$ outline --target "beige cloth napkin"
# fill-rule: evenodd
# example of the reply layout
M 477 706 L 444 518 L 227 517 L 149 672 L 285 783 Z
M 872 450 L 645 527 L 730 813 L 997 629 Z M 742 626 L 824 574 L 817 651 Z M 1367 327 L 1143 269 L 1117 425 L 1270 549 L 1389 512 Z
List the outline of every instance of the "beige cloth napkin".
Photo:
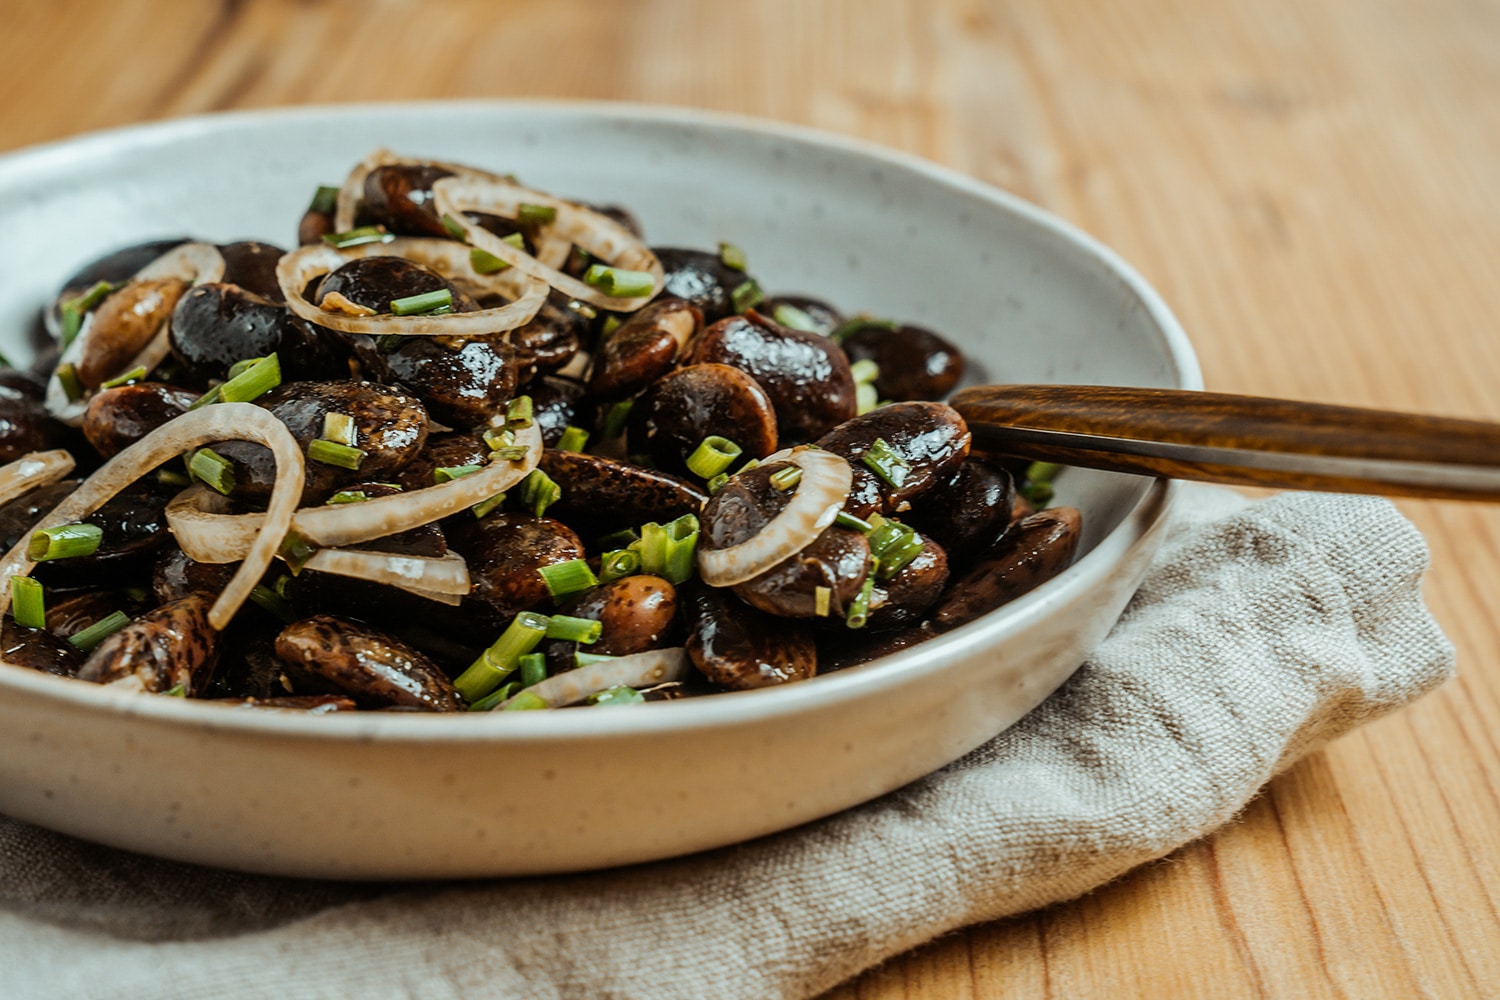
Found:
M 1423 607 L 1418 586 L 1428 555 L 1417 531 L 1382 499 L 1286 494 L 1252 505 L 1225 490 L 1187 488 L 1167 545 L 1122 621 L 1072 681 L 1021 722 L 956 764 L 872 803 L 790 832 L 680 860 L 579 876 L 416 886 L 346 885 L 254 877 L 177 865 L 91 845 L 0 818 L 0 995 L 9 998 L 462 998 L 766 998 L 811 996 L 879 961 L 952 929 L 1074 897 L 1211 830 L 1233 816 L 1272 775 L 1315 746 L 1405 704 L 1451 675 L 1453 650 Z

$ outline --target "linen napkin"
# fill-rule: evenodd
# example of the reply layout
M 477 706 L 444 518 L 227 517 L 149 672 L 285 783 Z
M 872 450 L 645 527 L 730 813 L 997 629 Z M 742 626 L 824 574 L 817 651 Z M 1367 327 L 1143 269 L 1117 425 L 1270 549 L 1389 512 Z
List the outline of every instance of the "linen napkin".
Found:
M 1118 626 L 1068 684 L 1023 720 L 959 762 L 879 800 L 786 833 L 684 859 L 584 875 L 421 885 L 349 885 L 249 876 L 169 863 L 87 844 L 0 817 L 0 995 L 11 998 L 456 998 L 804 998 L 943 932 L 1077 896 L 1203 834 L 1234 816 L 1269 778 L 1312 748 L 1419 696 L 1451 675 L 1453 650 L 1423 606 L 1419 588 L 1428 553 L 1417 531 L 1384 500 L 1311 494 L 1276 496 L 1253 505 L 1225 489 L 1185 488 L 1165 548 Z

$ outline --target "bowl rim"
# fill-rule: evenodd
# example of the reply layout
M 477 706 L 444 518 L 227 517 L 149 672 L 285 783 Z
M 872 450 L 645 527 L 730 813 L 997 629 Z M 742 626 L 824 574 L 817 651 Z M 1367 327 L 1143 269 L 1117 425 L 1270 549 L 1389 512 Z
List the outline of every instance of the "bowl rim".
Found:
M 438 743 L 587 741 L 753 724 L 769 716 L 789 718 L 917 682 L 947 665 L 1026 627 L 1034 616 L 1080 598 L 1166 519 L 1179 489 L 1176 481 L 1159 479 L 1152 482 L 1114 528 L 1062 574 L 981 619 L 904 651 L 801 683 L 667 703 L 641 705 L 628 712 L 466 713 L 464 723 L 447 713 L 334 713 L 309 720 L 303 713 L 257 711 L 175 698 L 151 698 L 0 663 L 0 687 L 66 706 L 201 730 L 340 742 L 382 741 Z M 1160 295 L 1116 252 L 1074 225 L 1020 197 L 931 160 L 867 140 L 807 126 L 734 113 L 658 104 L 553 98 L 423 100 L 345 103 L 205 113 L 96 131 L 0 153 L 0 191 L 58 164 L 162 146 L 214 133 L 273 128 L 290 121 L 347 120 L 378 116 L 551 115 L 575 119 L 598 118 L 702 128 L 776 140 L 862 158 L 968 195 L 1019 219 L 1088 257 L 1118 280 L 1144 311 L 1161 337 L 1180 388 L 1202 389 L 1201 372 L 1189 338 Z

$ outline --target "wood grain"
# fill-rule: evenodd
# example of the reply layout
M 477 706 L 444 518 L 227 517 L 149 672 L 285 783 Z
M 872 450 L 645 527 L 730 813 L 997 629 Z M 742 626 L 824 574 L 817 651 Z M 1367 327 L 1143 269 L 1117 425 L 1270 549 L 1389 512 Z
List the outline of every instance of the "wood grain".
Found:
M 1500 5 L 1492 0 L 1271 0 L 1246 5 L 1196 0 L 847 0 L 716 5 L 677 0 L 431 0 L 245 0 L 241 2 L 9 0 L 0 45 L 0 147 L 10 148 L 118 124 L 225 108 L 451 96 L 600 97 L 695 105 L 779 118 L 864 137 L 944 162 L 1049 207 L 1115 247 L 1163 293 L 1195 340 L 1210 389 L 1500 420 L 1500 185 Z M 1049 996 L 1485 997 L 1500 993 L 1500 513 L 1472 505 L 1402 502 L 1434 549 L 1426 597 L 1459 649 L 1461 678 L 1417 705 L 1341 740 L 1281 776 L 1230 826 L 1075 902 L 946 936 L 834 990 L 828 1000 Z

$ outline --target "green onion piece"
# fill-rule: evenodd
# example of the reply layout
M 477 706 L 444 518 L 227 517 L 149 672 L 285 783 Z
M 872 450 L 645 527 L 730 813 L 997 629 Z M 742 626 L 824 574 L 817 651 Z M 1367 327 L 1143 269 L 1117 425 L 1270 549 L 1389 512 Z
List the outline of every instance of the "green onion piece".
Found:
M 859 316 L 847 320 L 832 331 L 829 336 L 837 342 L 841 344 L 850 336 L 863 329 L 870 328 L 877 328 L 887 330 L 894 330 L 898 327 L 894 321 L 878 320 L 865 316 Z
M 445 231 L 454 239 L 463 242 L 467 242 L 467 235 L 465 227 L 456 219 L 452 216 L 445 213 L 441 218 L 440 222 Z
M 878 560 L 880 565 L 878 579 L 884 581 L 892 578 L 909 564 L 924 548 L 925 542 L 914 530 L 897 522 L 888 522 L 871 535 L 871 552 Z M 886 529 L 892 529 L 888 535 Z
M 309 443 L 307 450 L 308 458 L 321 463 L 355 471 L 359 469 L 366 454 L 363 450 L 324 439 L 315 439 Z
M 494 450 L 490 456 L 492 460 L 521 461 L 525 459 L 529 453 L 529 447 L 521 445 L 511 445 Z
M 686 464 L 693 473 L 706 480 L 725 472 L 734 461 L 742 452 L 742 448 L 735 442 L 719 435 L 710 435 L 703 439 L 694 451 L 687 459 Z
M 872 383 L 881 375 L 878 363 L 868 358 L 863 358 L 852 363 L 851 372 L 857 384 Z
M 227 375 L 227 379 L 231 380 L 245 371 L 262 359 L 259 358 L 249 358 L 235 362 L 229 369 Z
M 507 402 L 505 412 L 506 429 L 522 429 L 532 427 L 534 420 L 534 404 L 531 396 L 525 395 L 511 399 Z
M 272 586 L 274 591 L 279 597 L 288 598 L 291 586 L 293 582 L 292 577 L 286 574 L 279 574 Z
M 562 498 L 562 488 L 541 469 L 533 469 L 522 482 L 522 503 L 530 508 L 537 517 L 543 516 L 547 508 Z
M 771 486 L 780 491 L 786 491 L 796 486 L 802 477 L 803 471 L 800 467 L 793 465 L 779 470 L 771 475 L 769 481 Z
M 738 475 L 752 470 L 756 468 L 760 465 L 760 459 L 752 459 L 743 464 L 735 474 Z
M 555 615 L 551 617 L 546 634 L 547 638 L 578 642 L 588 645 L 597 641 L 602 633 L 603 623 L 598 620 L 562 615 Z
M 586 702 L 590 705 L 611 707 L 645 703 L 646 698 L 639 691 L 628 686 L 622 685 L 609 688 L 589 696 Z
M 743 313 L 757 305 L 765 298 L 763 291 L 754 279 L 748 279 L 731 291 L 731 299 L 734 310 L 738 313 Z
M 382 335 L 376 338 L 376 346 L 381 353 L 390 353 L 400 348 L 403 344 L 407 343 L 407 337 L 402 335 L 392 334 Z
M 882 438 L 877 438 L 861 458 L 862 463 L 878 475 L 894 488 L 900 488 L 906 481 L 910 472 L 910 468 L 906 461 Z
M 452 307 L 453 303 L 452 290 L 446 287 L 427 292 L 391 300 L 389 306 L 391 313 L 397 316 L 428 314 L 444 306 Z
M 587 444 L 589 434 L 586 430 L 569 424 L 565 429 L 557 445 L 556 450 L 568 452 L 582 452 Z
M 158 482 L 165 486 L 185 487 L 191 484 L 191 480 L 189 476 L 169 468 L 163 468 L 158 470 L 156 475 Z
M 865 414 L 879 407 L 878 391 L 872 383 L 856 383 L 856 409 L 857 415 Z
M 780 303 L 775 306 L 772 316 L 775 321 L 783 326 L 802 331 L 818 333 L 821 329 L 814 318 L 807 312 L 788 303 Z
M 328 234 L 323 236 L 323 241 L 335 248 L 342 249 L 373 243 L 385 243 L 393 240 L 394 236 L 386 231 L 383 226 L 375 225 L 356 228 L 340 233 Z
M 720 242 L 718 246 L 720 260 L 725 267 L 744 272 L 747 268 L 747 258 L 742 248 L 727 242 Z
M 593 264 L 583 275 L 583 282 L 609 295 L 616 297 L 636 298 L 650 296 L 654 290 L 654 279 L 650 273 L 606 266 L 601 264 Z
M 351 415 L 340 412 L 332 411 L 325 414 L 321 439 L 348 446 L 355 446 L 357 439 L 357 427 Z
M 517 206 L 516 222 L 523 224 L 547 225 L 556 221 L 557 209 L 553 206 L 522 202 Z
M 498 450 L 515 444 L 515 434 L 509 430 L 503 429 L 487 429 L 483 435 L 483 440 L 491 450 Z
M 226 496 L 233 491 L 236 481 L 233 463 L 206 446 L 197 450 L 191 457 L 188 464 L 189 472 L 193 477 L 205 483 L 218 492 Z
M 90 652 L 101 642 L 131 622 L 129 616 L 118 610 L 106 617 L 68 637 L 68 641 L 81 652 L 86 653 Z
M 601 556 L 599 576 L 600 583 L 607 583 L 636 573 L 640 570 L 641 562 L 639 554 L 626 548 L 604 552 Z
M 846 616 L 846 627 L 853 629 L 863 628 L 868 621 L 869 611 L 869 604 L 875 580 L 876 568 L 873 566 L 867 575 L 859 593 L 851 604 Z
M 592 654 L 579 651 L 575 653 L 574 657 L 576 666 L 581 667 L 592 665 L 597 663 L 606 662 L 616 659 L 618 657 L 602 654 Z
M 435 484 L 443 484 L 472 474 L 484 468 L 480 465 L 464 465 L 455 467 L 439 467 L 435 469 L 433 475 Z
M 189 410 L 195 410 L 201 407 L 214 404 L 220 402 L 222 385 L 217 385 L 212 387 L 203 394 L 189 406 Z
M 601 329 L 601 340 L 609 337 L 623 325 L 619 315 L 611 314 L 607 316 Z
M 264 585 L 257 585 L 251 591 L 248 598 L 264 610 L 288 625 L 297 619 L 297 614 L 290 604 L 272 588 Z
M 28 576 L 14 575 L 10 578 L 13 619 L 21 626 L 40 629 L 46 627 L 45 602 L 45 592 L 42 583 Z
M 78 376 L 75 365 L 71 363 L 66 363 L 58 366 L 54 373 L 70 402 L 76 402 L 84 397 L 85 391 Z
M 278 355 L 274 352 L 262 358 L 258 359 L 237 373 L 231 368 L 230 378 L 219 387 L 220 399 L 224 402 L 249 402 L 280 384 L 282 376 Z
M 499 686 L 516 667 L 521 656 L 531 652 L 545 635 L 548 622 L 547 616 L 533 612 L 521 612 L 511 622 L 501 636 L 476 659 L 454 682 L 454 686 L 471 705 Z
M 312 200 L 309 205 L 308 211 L 326 214 L 331 214 L 336 210 L 338 194 L 341 188 L 334 186 L 319 186 L 316 190 Z
M 519 232 L 514 232 L 502 237 L 500 241 L 524 252 L 526 249 L 526 245 L 524 235 Z
M 700 528 L 697 516 L 686 514 L 666 525 L 650 522 L 642 526 L 640 541 L 633 546 L 639 554 L 642 572 L 663 577 L 675 585 L 680 585 L 692 576 Z
M 560 602 L 571 595 L 590 589 L 599 583 L 586 560 L 580 558 L 541 567 L 538 570 L 555 602 Z
M 81 311 L 85 312 L 92 309 L 103 301 L 110 294 L 121 287 L 125 283 L 115 284 L 105 280 L 99 280 L 85 292 L 74 300 Z
M 1019 491 L 1034 507 L 1043 508 L 1050 503 L 1054 495 L 1053 478 L 1061 468 L 1061 464 L 1039 461 L 1029 464 L 1024 477 L 1025 484 Z
M 601 438 L 606 439 L 618 438 L 623 432 L 635 401 L 628 399 L 613 404 L 607 413 L 600 429 Z
M 62 303 L 60 308 L 61 316 L 60 346 L 66 349 L 81 329 L 84 315 L 120 286 L 107 281 L 99 281 L 83 293 Z
M 815 615 L 819 617 L 829 617 L 831 608 L 832 589 L 825 586 L 816 586 L 815 591 Z
M 504 491 L 474 505 L 470 509 L 476 518 L 481 519 L 486 516 L 504 502 L 507 495 Z
M 293 576 L 298 575 L 319 548 L 309 539 L 294 529 L 288 532 L 278 549 L 278 554 L 287 564 Z
M 503 710 L 509 711 L 516 710 L 540 710 L 550 708 L 545 700 L 531 691 L 523 689 L 506 704 Z
M 635 528 L 625 528 L 602 537 L 597 541 L 601 549 L 615 549 L 627 547 L 640 540 L 640 534 Z
M 91 555 L 98 550 L 102 539 L 102 529 L 95 524 L 77 523 L 41 529 L 31 533 L 26 556 L 33 562 L 40 562 Z
M 163 696 L 170 697 L 178 697 L 185 698 L 187 694 L 185 686 L 181 681 L 163 693 Z
M 330 505 L 365 501 L 369 499 L 368 494 L 362 490 L 348 490 L 335 493 L 325 502 Z
M 716 494 L 727 482 L 730 477 L 728 473 L 721 473 L 707 480 L 707 488 L 710 495 Z
M 477 274 L 486 275 L 501 272 L 512 265 L 488 251 L 476 247 L 470 250 L 470 267 Z
M 101 389 L 109 389 L 129 384 L 138 381 L 144 380 L 148 370 L 143 366 L 138 366 L 125 373 L 101 383 Z
M 1029 464 L 1024 477 L 1029 481 L 1050 480 L 1062 469 L 1062 464 L 1050 462 L 1039 461 Z
M 470 705 L 467 711 L 476 712 L 491 711 L 518 692 L 523 686 L 520 682 L 511 681 L 505 683 L 489 694 Z M 523 662 L 526 657 L 522 657 Z
M 567 302 L 567 308 L 577 313 L 590 320 L 597 318 L 598 313 L 596 309 L 587 303 L 574 299 Z
M 857 531 L 868 536 L 875 530 L 871 523 L 841 510 L 834 521 L 835 525 Z
M 546 679 L 548 675 L 545 653 L 529 653 L 519 658 L 520 679 L 519 687 L 523 688 L 532 686 Z

